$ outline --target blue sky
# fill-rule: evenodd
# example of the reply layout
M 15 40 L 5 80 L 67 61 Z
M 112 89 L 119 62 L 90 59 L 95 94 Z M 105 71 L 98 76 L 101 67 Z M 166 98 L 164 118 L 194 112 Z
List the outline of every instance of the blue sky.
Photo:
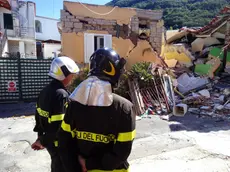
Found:
M 42 16 L 54 18 L 60 18 L 60 9 L 62 9 L 63 5 L 63 0 L 31 0 L 36 3 L 36 11 L 37 15 Z M 79 0 L 79 1 L 79 2 L 93 4 L 103 5 L 111 0 Z M 77 2 L 78 0 L 68 0 L 69 1 L 73 1 Z

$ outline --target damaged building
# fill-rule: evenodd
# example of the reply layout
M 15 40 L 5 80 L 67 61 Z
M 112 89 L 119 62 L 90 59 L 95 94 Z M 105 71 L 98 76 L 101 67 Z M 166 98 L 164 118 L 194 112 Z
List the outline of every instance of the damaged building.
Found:
M 178 32 L 170 33 L 172 35 L 167 40 L 165 45 L 163 46 L 161 55 L 168 67 L 172 72 L 171 76 L 175 93 L 175 105 L 176 103 L 175 110 L 182 109 L 181 112 L 173 114 L 180 114 L 184 115 L 187 110 L 192 114 L 198 115 L 199 117 L 206 116 L 224 119 L 228 119 L 230 116 L 230 43 L 230 7 L 224 7 L 217 16 L 210 21 L 206 26 L 199 28 L 181 28 Z
M 229 44 L 230 20 L 230 7 L 226 7 L 221 10 L 219 14 L 205 26 L 197 29 L 189 28 L 182 28 L 172 36 L 168 38 L 166 44 L 163 49 L 162 55 L 169 67 L 183 68 L 183 66 L 188 67 L 194 67 L 194 72 L 200 75 L 205 75 L 211 78 L 215 77 L 215 72 L 222 70 L 223 66 L 226 70 L 229 70 L 230 54 L 227 50 L 225 46 Z M 224 55 L 224 50 L 224 46 L 226 51 L 226 55 Z M 227 58 L 224 61 L 224 56 Z
M 130 8 L 124 8 L 104 6 L 84 4 L 75 2 L 64 1 L 64 8 L 61 12 L 61 24 L 62 50 L 63 54 L 71 57 L 79 64 L 87 64 L 91 55 L 96 49 L 103 47 L 109 47 L 114 49 L 123 57 L 127 59 L 126 69 L 130 69 L 133 64 L 142 61 L 146 61 L 158 63 L 162 63 L 159 59 L 157 54 L 161 54 L 163 31 L 164 30 L 162 16 L 163 14 L 161 10 L 146 10 Z

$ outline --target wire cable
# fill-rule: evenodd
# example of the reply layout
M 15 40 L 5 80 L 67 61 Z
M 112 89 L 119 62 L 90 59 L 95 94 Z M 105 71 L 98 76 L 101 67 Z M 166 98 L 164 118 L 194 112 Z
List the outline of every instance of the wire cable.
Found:
M 118 6 L 112 7 L 114 8 L 110 11 L 106 13 L 99 13 L 94 11 L 89 8 L 84 4 L 78 0 L 75 0 L 78 2 L 85 8 L 91 12 L 97 15 L 103 16 L 108 15 L 113 12 L 116 8 Z

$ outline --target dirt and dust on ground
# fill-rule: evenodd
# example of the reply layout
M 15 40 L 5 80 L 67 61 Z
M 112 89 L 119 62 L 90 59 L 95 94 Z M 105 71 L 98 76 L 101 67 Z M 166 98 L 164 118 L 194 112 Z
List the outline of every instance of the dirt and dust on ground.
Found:
M 157 115 L 150 115 L 137 119 L 137 134 L 129 160 L 132 172 L 138 172 L 142 171 L 151 172 L 161 172 L 165 171 L 180 172 L 230 172 L 230 121 L 214 117 L 199 116 L 192 114 L 188 114 L 182 118 L 173 116 L 167 121 L 163 120 Z M 38 151 L 34 151 L 31 149 L 31 145 L 36 138 L 36 134 L 32 131 L 35 124 L 34 116 L 30 116 L 12 117 L 13 114 L 8 113 L 11 117 L 0 119 L 0 172 L 50 172 L 50 157 L 46 150 Z
M 132 153 L 129 158 L 131 172 L 163 172 L 167 171 L 176 172 L 230 172 L 230 80 L 230 72 L 229 34 L 222 27 L 224 24 L 229 25 L 229 20 L 230 8 L 224 8 L 217 17 L 206 26 L 196 30 L 189 28 L 182 28 L 173 36 L 166 41 L 162 55 L 162 65 L 151 64 L 147 66 L 144 72 L 145 76 L 151 80 L 147 85 L 142 84 L 145 80 L 144 76 L 134 72 L 137 78 L 129 81 L 129 92 L 137 114 L 137 136 L 134 141 Z M 50 171 L 50 158 L 46 150 L 40 151 L 32 151 L 31 144 L 36 140 L 36 134 L 32 131 L 35 124 L 34 115 L 35 103 L 19 103 L 15 104 L 0 104 L 0 172 L 46 172 Z

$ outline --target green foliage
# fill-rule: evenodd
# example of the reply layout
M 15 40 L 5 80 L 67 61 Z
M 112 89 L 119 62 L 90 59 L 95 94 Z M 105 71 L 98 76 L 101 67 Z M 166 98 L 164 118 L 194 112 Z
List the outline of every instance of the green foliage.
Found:
M 129 76 L 130 75 L 133 78 L 137 78 L 145 82 L 147 82 L 151 80 L 152 79 L 152 75 L 149 72 L 149 67 L 151 63 L 149 62 L 140 62 L 135 64 L 134 64 L 131 69 L 130 72 Z
M 141 62 L 134 64 L 131 69 L 129 73 L 129 77 L 132 79 L 137 79 L 139 84 L 140 88 L 145 87 L 151 83 L 153 77 L 149 70 L 150 66 L 151 63 L 149 62 Z
M 114 88 L 114 93 L 118 94 L 119 95 L 128 99 L 130 99 L 128 92 L 129 90 L 128 81 L 128 77 L 129 77 L 127 73 L 126 73 L 124 74 L 123 74 L 119 80 L 119 83 L 117 88 Z
M 146 9 L 163 9 L 163 20 L 164 18 L 166 28 L 169 30 L 170 26 L 174 28 L 172 29 L 176 29 L 180 28 L 184 26 L 191 27 L 201 27 L 207 24 L 213 17 L 217 15 L 222 8 L 230 4 L 230 0 L 113 0 L 106 5 L 108 5 L 112 6 L 127 7 L 132 7 Z
M 129 92 L 128 79 L 133 80 L 133 79 L 137 79 L 138 83 L 139 83 L 139 87 L 142 88 L 147 86 L 151 83 L 152 79 L 152 76 L 149 70 L 150 64 L 152 63 L 148 62 L 141 62 L 134 64 L 131 69 L 131 70 L 122 75 L 119 81 L 119 84 L 117 88 L 113 90 L 115 91 L 115 93 L 120 95 L 128 99 L 130 99 L 128 92 Z

